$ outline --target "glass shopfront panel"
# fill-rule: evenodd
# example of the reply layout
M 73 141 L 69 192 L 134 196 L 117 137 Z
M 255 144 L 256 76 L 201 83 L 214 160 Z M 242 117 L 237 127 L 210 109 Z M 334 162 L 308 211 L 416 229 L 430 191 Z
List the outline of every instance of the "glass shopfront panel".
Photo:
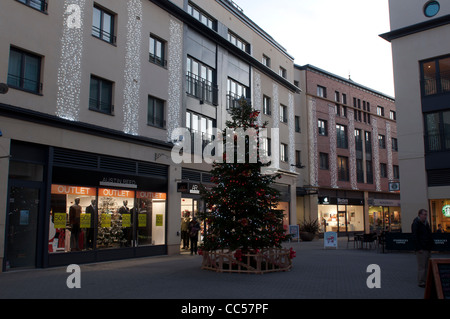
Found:
M 379 233 L 383 231 L 401 231 L 401 215 L 399 206 L 369 206 L 369 223 L 370 231 Z
M 364 206 L 356 205 L 334 205 L 328 204 L 322 205 L 318 204 L 318 216 L 319 224 L 321 225 L 320 230 L 322 232 L 330 231 L 339 232 L 357 232 L 364 231 Z
M 151 245 L 161 245 L 165 244 L 166 193 L 140 191 L 125 189 L 86 187 L 53 184 L 51 190 L 51 204 L 48 252 L 52 253 L 114 248 L 133 247 Z
M 436 199 L 434 200 L 430 200 L 431 213 L 430 215 L 432 227 L 432 232 L 450 232 L 450 199 Z

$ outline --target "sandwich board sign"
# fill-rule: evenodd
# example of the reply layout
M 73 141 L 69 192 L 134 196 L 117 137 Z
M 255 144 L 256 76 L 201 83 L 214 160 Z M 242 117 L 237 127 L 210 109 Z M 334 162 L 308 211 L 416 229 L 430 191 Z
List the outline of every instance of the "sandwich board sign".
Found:
M 332 248 L 337 249 L 337 232 L 336 232 L 328 231 L 330 232 L 325 232 L 324 237 L 324 248 Z

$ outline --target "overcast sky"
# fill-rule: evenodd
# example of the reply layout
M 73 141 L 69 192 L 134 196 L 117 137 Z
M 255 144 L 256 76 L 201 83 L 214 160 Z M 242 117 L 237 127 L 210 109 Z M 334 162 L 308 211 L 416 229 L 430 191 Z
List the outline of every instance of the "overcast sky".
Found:
M 245 14 L 271 36 L 295 58 L 294 63 L 301 65 L 310 64 L 346 78 L 350 76 L 353 81 L 394 97 L 391 45 L 378 35 L 390 31 L 389 19 L 388 0 L 239 0 L 233 1 L 243 9 Z

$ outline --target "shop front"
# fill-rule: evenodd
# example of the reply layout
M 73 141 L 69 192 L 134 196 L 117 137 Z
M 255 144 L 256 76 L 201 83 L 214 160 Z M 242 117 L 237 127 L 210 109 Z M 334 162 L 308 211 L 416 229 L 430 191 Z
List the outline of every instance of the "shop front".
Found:
M 318 221 L 321 226 L 320 231 L 323 232 L 331 231 L 341 233 L 356 232 L 360 232 L 364 231 L 364 200 L 357 198 L 345 198 L 325 196 L 318 196 Z
M 369 224 L 370 232 L 374 232 L 378 233 L 385 232 L 401 232 L 401 217 L 400 200 L 392 199 L 375 199 L 369 198 Z
M 164 165 L 105 156 L 97 154 L 30 144 L 12 144 L 11 151 L 15 159 L 10 161 L 8 203 L 6 225 L 4 270 L 28 267 L 47 267 L 147 256 L 167 254 L 167 211 L 168 167 Z M 35 159 L 29 156 L 30 152 L 43 155 Z
M 450 199 L 434 199 L 430 200 L 430 205 L 431 215 L 430 213 L 431 224 L 433 232 L 439 232 L 450 233 Z

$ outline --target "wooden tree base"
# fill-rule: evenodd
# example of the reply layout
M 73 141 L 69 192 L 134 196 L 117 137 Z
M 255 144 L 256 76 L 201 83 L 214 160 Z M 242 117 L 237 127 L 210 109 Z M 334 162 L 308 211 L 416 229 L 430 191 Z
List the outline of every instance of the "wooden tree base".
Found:
M 289 271 L 292 267 L 291 251 L 289 249 L 277 248 L 269 248 L 267 249 L 263 249 L 257 252 L 247 252 L 218 250 L 212 251 L 202 251 L 203 258 L 202 267 L 200 268 L 207 270 L 212 270 L 217 272 L 244 273 L 262 274 L 272 272 Z

